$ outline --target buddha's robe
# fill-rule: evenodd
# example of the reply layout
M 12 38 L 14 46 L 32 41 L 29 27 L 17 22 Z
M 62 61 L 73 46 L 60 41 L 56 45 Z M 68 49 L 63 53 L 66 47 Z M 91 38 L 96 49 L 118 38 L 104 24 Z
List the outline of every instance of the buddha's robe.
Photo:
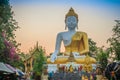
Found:
M 83 54 L 88 52 L 89 51 L 88 40 L 87 34 L 84 32 L 76 32 L 73 36 L 70 44 L 66 46 L 65 47 L 65 54 L 69 55 L 71 52 L 76 52 L 80 54 Z

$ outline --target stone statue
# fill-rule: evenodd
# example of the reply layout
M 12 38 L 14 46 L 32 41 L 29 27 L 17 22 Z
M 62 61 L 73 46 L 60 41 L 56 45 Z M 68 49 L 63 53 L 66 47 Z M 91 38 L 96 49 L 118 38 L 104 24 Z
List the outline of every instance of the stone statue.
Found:
M 59 62 L 63 63 L 67 61 L 68 58 L 65 58 L 57 59 L 57 55 L 58 55 L 60 51 L 61 43 L 63 41 L 65 49 L 65 53 L 64 54 L 68 56 L 72 53 L 74 56 L 77 55 L 86 57 L 84 56 L 89 52 L 88 37 L 86 33 L 85 32 L 77 31 L 76 30 L 78 27 L 78 15 L 74 12 L 73 8 L 70 8 L 69 12 L 66 14 L 65 18 L 65 22 L 66 26 L 65 29 L 68 28 L 68 31 L 64 32 L 61 32 L 57 34 L 56 43 L 55 50 L 51 56 L 50 61 L 54 63 L 54 62 L 58 63 L 56 62 L 60 63 Z M 84 59 L 80 59 L 78 58 L 74 60 L 78 63 L 84 63 L 85 60 Z M 94 62 L 94 60 L 92 59 L 90 60 Z M 48 61 L 49 63 L 49 60 Z

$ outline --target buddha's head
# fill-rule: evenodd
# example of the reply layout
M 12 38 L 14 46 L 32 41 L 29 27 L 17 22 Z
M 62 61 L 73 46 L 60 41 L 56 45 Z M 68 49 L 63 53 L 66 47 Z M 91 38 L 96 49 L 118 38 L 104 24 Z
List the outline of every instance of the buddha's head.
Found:
M 78 15 L 74 12 L 73 8 L 70 8 L 69 12 L 66 14 L 65 19 L 65 23 L 66 25 L 65 30 L 68 26 L 68 29 L 71 29 L 69 30 L 73 29 L 78 28 Z

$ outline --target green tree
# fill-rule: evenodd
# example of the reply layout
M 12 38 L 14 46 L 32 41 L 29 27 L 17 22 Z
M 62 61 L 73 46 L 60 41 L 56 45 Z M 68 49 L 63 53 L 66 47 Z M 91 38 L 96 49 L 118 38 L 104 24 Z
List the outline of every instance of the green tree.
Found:
M 89 47 L 89 53 L 88 54 L 93 57 L 96 57 L 97 49 L 96 42 L 95 42 L 90 38 L 88 39 Z
M 35 50 L 34 55 L 35 55 L 33 65 L 33 71 L 39 75 L 41 75 L 43 69 L 43 65 L 46 64 L 47 57 L 46 59 L 45 54 L 45 49 L 41 48 L 43 47 L 39 47 Z
M 10 9 L 12 8 L 9 3 L 9 0 L 0 0 L 0 61 L 2 62 L 9 63 L 14 65 L 14 62 L 18 60 L 18 54 L 17 56 L 16 51 L 18 51 L 18 48 L 17 48 L 19 44 L 16 42 L 15 37 L 14 31 L 15 31 L 19 28 L 17 24 L 17 23 L 13 17 L 14 14 L 12 10 Z
M 103 46 L 102 48 L 98 48 L 97 55 L 97 61 L 100 63 L 98 64 L 102 64 L 101 65 L 104 70 L 106 66 L 107 66 L 108 62 L 107 60 L 108 54 L 106 50 L 103 50 Z
M 22 52 L 18 54 L 19 56 L 19 63 L 15 63 L 17 64 L 15 65 L 23 71 L 25 71 L 24 61 L 29 57 L 29 54 L 24 54 L 26 53 Z
M 116 59 L 119 60 L 120 60 L 120 20 L 115 20 L 116 24 L 113 28 L 112 30 L 113 32 L 112 38 L 111 36 L 107 41 L 109 44 L 110 42 L 110 48 L 109 48 L 112 54 L 113 51 L 116 55 Z

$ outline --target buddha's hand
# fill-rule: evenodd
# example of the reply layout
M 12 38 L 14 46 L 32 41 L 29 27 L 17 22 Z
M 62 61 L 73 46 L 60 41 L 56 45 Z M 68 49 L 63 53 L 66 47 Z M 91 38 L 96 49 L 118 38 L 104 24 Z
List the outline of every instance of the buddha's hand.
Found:
M 51 56 L 50 60 L 52 61 L 50 62 L 55 62 L 55 61 L 57 58 L 57 54 L 54 54 L 54 52 Z

